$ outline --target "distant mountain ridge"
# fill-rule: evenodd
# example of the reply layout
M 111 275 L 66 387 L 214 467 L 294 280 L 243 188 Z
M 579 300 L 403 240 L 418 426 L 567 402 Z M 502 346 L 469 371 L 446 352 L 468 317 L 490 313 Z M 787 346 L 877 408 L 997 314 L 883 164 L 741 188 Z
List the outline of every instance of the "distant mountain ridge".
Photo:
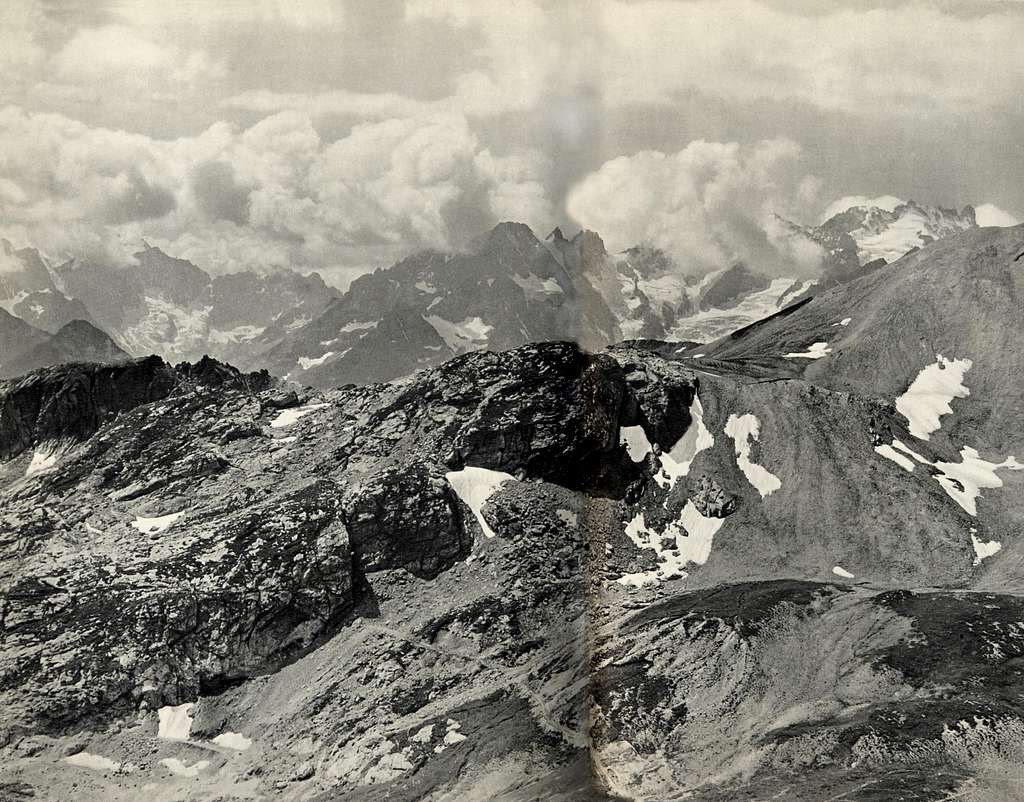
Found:
M 861 206 L 844 210 L 817 226 L 803 226 L 778 218 L 782 239 L 796 250 L 821 251 L 821 267 L 812 277 L 796 265 L 791 276 L 769 276 L 757 265 L 740 262 L 698 278 L 664 251 L 643 244 L 611 254 L 597 232 L 581 231 L 569 239 L 556 227 L 543 241 L 524 223 L 502 222 L 457 252 L 423 251 L 355 280 L 345 293 L 325 284 L 318 274 L 304 276 L 287 269 L 265 275 L 249 272 L 214 276 L 145 242 L 128 269 L 76 258 L 52 267 L 36 251 L 3 244 L 0 307 L 35 327 L 54 334 L 72 320 L 86 320 L 108 333 L 121 351 L 134 355 L 157 354 L 169 360 L 196 360 L 206 353 L 252 370 L 265 366 L 280 377 L 319 387 L 387 380 L 439 364 L 456 355 L 482 349 L 501 350 L 536 341 L 571 340 L 593 349 L 629 338 L 708 342 L 763 318 L 796 301 L 858 277 L 920 246 L 977 226 L 973 208 L 943 209 L 909 201 L 890 210 Z
M 85 320 L 74 320 L 64 325 L 52 335 L 32 327 L 0 309 L 0 338 L 15 345 L 4 348 L 4 358 L 0 360 L 0 377 L 18 376 L 46 366 L 75 362 L 114 363 L 131 357 L 104 332 Z

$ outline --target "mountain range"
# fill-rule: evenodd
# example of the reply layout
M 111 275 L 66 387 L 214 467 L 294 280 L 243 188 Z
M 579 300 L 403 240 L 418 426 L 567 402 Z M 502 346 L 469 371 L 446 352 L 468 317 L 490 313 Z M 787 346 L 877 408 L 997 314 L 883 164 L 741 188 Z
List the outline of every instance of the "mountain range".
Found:
M 267 273 L 245 272 L 216 276 L 145 243 L 128 267 L 114 267 L 94 260 L 72 259 L 53 266 L 34 249 L 15 249 L 5 241 L 0 252 L 0 307 L 35 328 L 54 334 L 72 320 L 83 320 L 106 333 L 121 351 L 136 356 L 155 354 L 173 362 L 209 355 L 251 369 L 267 367 L 277 376 L 320 388 L 393 379 L 473 350 L 509 348 L 529 342 L 568 339 L 594 349 L 629 338 L 707 342 L 813 294 L 856 277 L 929 242 L 975 226 L 974 213 L 923 206 L 910 202 L 888 210 L 855 206 L 812 228 L 778 220 L 789 248 L 814 249 L 821 263 L 813 272 L 795 268 L 791 276 L 768 275 L 744 262 L 698 277 L 663 251 L 643 245 L 610 255 L 597 232 L 583 231 L 569 239 L 557 228 L 542 240 L 524 224 L 502 223 L 455 253 L 424 251 L 356 279 L 344 293 L 326 284 L 317 274 L 306 276 L 287 270 Z M 9 338 L 10 325 L 0 331 L 0 354 L 15 355 L 40 336 L 21 333 L 21 342 Z M 22 360 L 18 368 L 44 365 Z M 98 350 L 84 343 L 81 352 Z
M 518 314 L 516 297 L 501 306 L 473 266 L 503 264 L 508 285 L 578 301 L 600 291 L 587 270 L 607 257 L 595 234 L 538 241 L 523 227 L 504 225 L 457 257 L 420 256 L 367 279 L 327 307 L 332 326 L 342 326 L 385 285 L 404 292 L 399 322 L 366 329 L 401 343 L 402 325 L 426 325 L 457 356 L 394 381 L 312 390 L 206 359 L 172 366 L 158 357 L 46 367 L 0 384 L 0 705 L 0 789 L 32 800 L 171 799 L 376 800 L 662 800 L 1004 800 L 1013 798 L 1024 748 L 1024 368 L 1017 343 L 1024 286 L 1024 227 L 965 229 L 777 308 L 765 317 L 699 343 L 641 337 L 607 348 L 558 341 L 479 351 L 515 343 L 499 316 Z M 759 293 L 755 271 L 736 268 L 695 296 L 710 305 Z M 615 333 L 616 316 L 576 317 L 578 339 Z M 663 270 L 653 253 L 637 251 L 609 260 L 621 270 Z M 535 318 L 557 330 L 559 304 Z M 461 323 L 452 332 L 431 317 Z

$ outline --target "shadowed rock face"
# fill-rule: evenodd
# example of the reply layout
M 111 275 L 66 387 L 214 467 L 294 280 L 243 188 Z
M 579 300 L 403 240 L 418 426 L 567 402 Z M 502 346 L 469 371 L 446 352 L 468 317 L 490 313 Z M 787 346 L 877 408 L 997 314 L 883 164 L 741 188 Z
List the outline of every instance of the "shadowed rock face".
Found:
M 129 410 L 140 404 L 166 397 L 175 385 L 174 371 L 156 356 L 147 359 L 116 366 L 89 364 L 46 368 L 6 383 L 0 392 L 2 411 L 0 415 L 0 453 L 5 459 L 16 456 L 36 442 L 64 439 L 83 439 L 96 431 L 109 414 Z

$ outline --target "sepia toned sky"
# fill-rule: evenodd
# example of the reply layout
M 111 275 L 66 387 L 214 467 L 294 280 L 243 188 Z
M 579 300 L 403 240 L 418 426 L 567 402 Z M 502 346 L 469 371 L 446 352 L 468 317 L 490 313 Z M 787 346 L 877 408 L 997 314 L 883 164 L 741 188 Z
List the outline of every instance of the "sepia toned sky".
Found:
M 338 285 L 419 248 L 456 248 L 500 219 L 521 220 L 543 236 L 554 226 L 595 228 L 613 249 L 644 241 L 669 248 L 680 261 L 712 267 L 737 258 L 760 258 L 744 250 L 771 227 L 773 212 L 807 224 L 852 201 L 887 196 L 949 206 L 978 205 L 980 223 L 1009 224 L 1024 216 L 1024 3 L 1008 0 L 953 0 L 909 4 L 895 0 L 580 0 L 464 2 L 453 0 L 183 0 L 176 2 L 5 0 L 0 5 L 0 235 L 58 258 L 74 254 L 123 262 L 144 238 L 215 272 L 278 266 L 320 273 Z

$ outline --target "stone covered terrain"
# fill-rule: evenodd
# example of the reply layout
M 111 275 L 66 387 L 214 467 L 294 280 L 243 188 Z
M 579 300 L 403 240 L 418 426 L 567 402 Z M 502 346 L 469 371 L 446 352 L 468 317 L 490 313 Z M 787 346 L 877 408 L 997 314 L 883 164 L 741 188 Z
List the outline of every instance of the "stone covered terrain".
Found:
M 212 360 L 173 367 L 154 357 L 118 365 L 51 368 L 0 385 L 0 800 L 591 800 L 595 799 L 998 800 L 1020 798 L 1017 767 L 1024 752 L 1024 616 L 1020 596 L 1020 388 L 1002 363 L 1007 310 L 1021 297 L 1020 228 L 939 243 L 812 299 L 778 318 L 708 346 L 635 340 L 596 354 L 559 342 L 465 355 L 393 383 L 292 393 L 263 374 L 244 374 Z M 921 304 L 960 309 L 943 342 L 923 312 L 888 330 L 887 368 L 845 371 L 884 352 L 863 321 L 882 325 L 906 269 Z M 956 337 L 984 314 L 990 340 Z

